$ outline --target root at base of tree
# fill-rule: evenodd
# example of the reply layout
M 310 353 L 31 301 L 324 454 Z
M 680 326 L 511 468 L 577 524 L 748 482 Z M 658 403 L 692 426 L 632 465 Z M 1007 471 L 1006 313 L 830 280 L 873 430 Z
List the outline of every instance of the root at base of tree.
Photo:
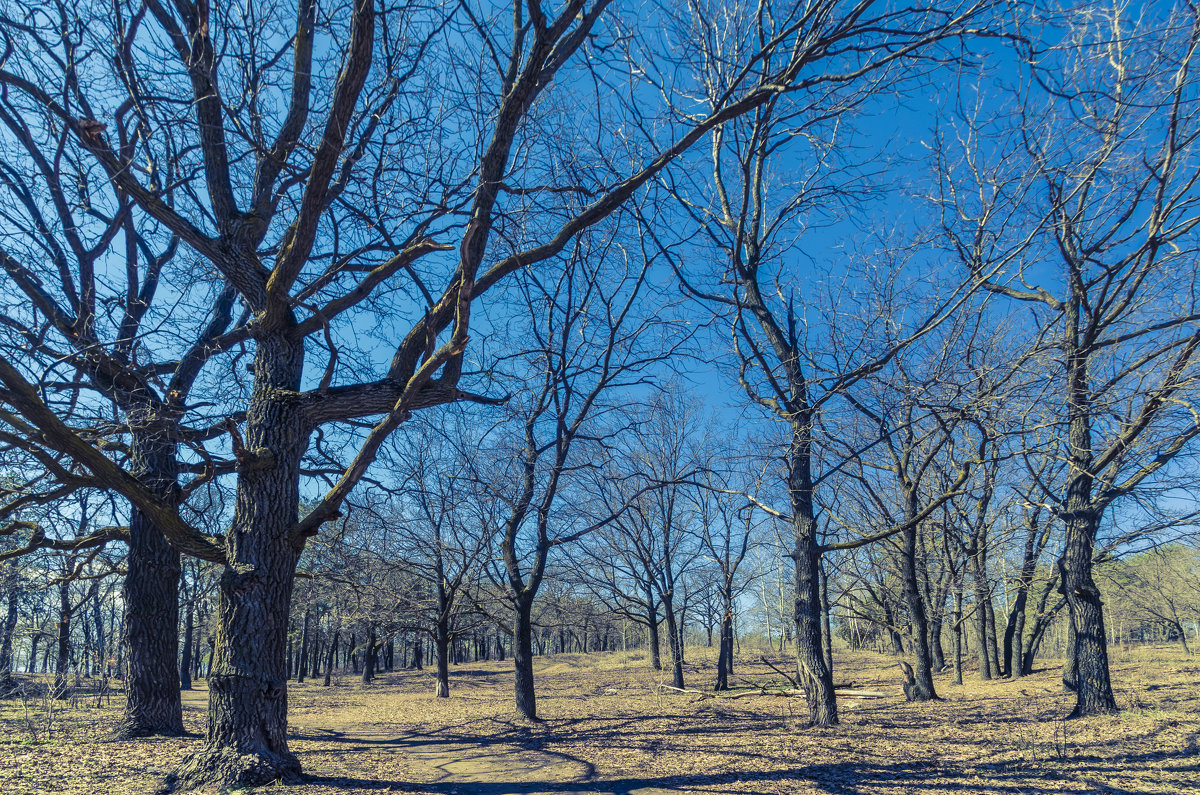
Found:
M 169 775 L 159 795 L 190 790 L 196 788 L 218 786 L 222 791 L 248 787 L 264 786 L 276 782 L 288 784 L 298 783 L 301 778 L 301 766 L 295 755 L 260 751 L 252 753 L 243 753 L 231 748 L 210 749 L 206 748 L 187 758 L 177 770 Z

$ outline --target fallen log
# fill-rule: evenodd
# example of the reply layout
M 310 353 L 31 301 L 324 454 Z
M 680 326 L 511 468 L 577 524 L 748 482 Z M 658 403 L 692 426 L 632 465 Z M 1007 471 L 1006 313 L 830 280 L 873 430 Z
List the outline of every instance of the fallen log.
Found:
M 675 687 L 671 685 L 667 685 L 663 683 L 658 683 L 657 687 L 673 690 L 677 692 L 692 694 L 703 693 L 705 692 L 691 689 L 683 689 Z
M 884 698 L 890 694 L 880 691 L 859 690 L 849 689 L 835 690 L 835 695 L 854 698 Z
M 806 697 L 804 689 L 772 689 L 762 688 L 762 689 L 731 692 L 727 691 L 723 694 L 717 694 L 717 697 L 728 699 L 736 699 L 759 696 Z M 860 699 L 885 698 L 890 694 L 879 691 L 853 690 L 835 691 L 835 696 L 847 698 Z

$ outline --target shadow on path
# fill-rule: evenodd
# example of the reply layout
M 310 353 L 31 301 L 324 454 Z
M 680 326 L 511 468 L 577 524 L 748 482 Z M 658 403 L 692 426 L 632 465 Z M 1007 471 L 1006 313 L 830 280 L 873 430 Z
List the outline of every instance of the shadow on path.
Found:
M 1132 795 L 1137 791 L 1106 783 L 1113 775 L 1139 762 L 1155 764 L 1182 780 L 1200 778 L 1200 761 L 1193 752 L 1167 752 L 1115 758 L 1073 760 L 1069 768 L 1059 770 L 1054 763 L 1033 766 L 1021 761 L 992 763 L 966 770 L 931 762 L 908 762 L 886 763 L 854 762 L 797 766 L 778 770 L 736 774 L 651 777 L 629 777 L 605 781 L 530 780 L 523 777 L 507 777 L 495 769 L 490 777 L 475 781 L 446 780 L 428 784 L 382 780 L 311 776 L 308 781 L 336 786 L 349 786 L 369 790 L 395 790 L 443 795 L 543 795 L 569 793 L 589 793 L 615 795 L 676 795 L 701 791 L 715 795 L 753 791 L 756 783 L 781 782 L 789 792 L 837 795 L 866 795 L 881 787 L 907 786 L 930 794 L 976 792 L 992 795 L 1024 795 L 1061 792 L 1063 780 L 1087 783 L 1089 791 L 1103 795 Z

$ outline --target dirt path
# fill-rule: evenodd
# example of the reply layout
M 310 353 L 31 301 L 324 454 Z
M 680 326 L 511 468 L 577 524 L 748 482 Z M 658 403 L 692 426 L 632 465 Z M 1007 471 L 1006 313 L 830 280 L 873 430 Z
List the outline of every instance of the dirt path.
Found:
M 332 710 L 319 717 L 306 717 L 302 732 L 310 740 L 367 745 L 377 749 L 391 748 L 426 779 L 427 791 L 441 795 L 643 795 L 680 795 L 680 791 L 636 786 L 635 782 L 593 782 L 594 770 L 590 764 L 559 754 L 535 748 L 520 748 L 511 743 L 492 742 L 477 744 L 454 742 L 412 733 L 395 734 L 384 732 L 376 725 L 354 720 L 345 712 Z M 203 714 L 207 704 L 207 689 L 198 688 L 183 693 L 184 709 Z

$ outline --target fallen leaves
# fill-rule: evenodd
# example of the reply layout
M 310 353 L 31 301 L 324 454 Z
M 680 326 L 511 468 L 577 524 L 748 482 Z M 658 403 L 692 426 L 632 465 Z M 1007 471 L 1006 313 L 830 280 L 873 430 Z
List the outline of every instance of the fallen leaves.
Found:
M 1200 732 L 1200 667 L 1169 655 L 1115 655 L 1114 678 L 1125 713 L 1082 721 L 1062 721 L 1070 706 L 1053 668 L 1024 679 L 951 685 L 947 674 L 935 682 L 944 701 L 912 705 L 896 694 L 895 658 L 862 653 L 838 657 L 837 674 L 882 697 L 842 701 L 842 726 L 825 729 L 806 729 L 803 698 L 701 699 L 665 688 L 662 674 L 617 653 L 539 658 L 538 704 L 545 723 L 531 727 L 513 719 L 511 667 L 497 662 L 453 667 L 451 699 L 434 699 L 429 672 L 394 672 L 365 687 L 347 677 L 330 689 L 311 683 L 291 686 L 291 745 L 310 778 L 285 790 L 290 795 L 333 795 L 374 792 L 473 791 L 471 782 L 489 781 L 493 792 L 568 787 L 575 783 L 597 792 L 825 793 L 871 795 L 953 791 L 994 794 L 1129 791 L 1153 793 L 1194 793 Z M 205 691 L 186 693 L 185 721 L 198 736 L 106 743 L 97 740 L 119 717 L 119 705 L 83 705 L 59 712 L 52 743 L 30 744 L 22 729 L 20 703 L 0 701 L 0 792 L 13 795 L 52 793 L 146 794 L 189 752 L 200 745 Z M 690 690 L 705 690 L 712 679 L 712 660 L 695 648 L 687 673 Z M 765 683 L 778 678 L 766 665 L 747 660 L 739 663 L 737 675 Z

